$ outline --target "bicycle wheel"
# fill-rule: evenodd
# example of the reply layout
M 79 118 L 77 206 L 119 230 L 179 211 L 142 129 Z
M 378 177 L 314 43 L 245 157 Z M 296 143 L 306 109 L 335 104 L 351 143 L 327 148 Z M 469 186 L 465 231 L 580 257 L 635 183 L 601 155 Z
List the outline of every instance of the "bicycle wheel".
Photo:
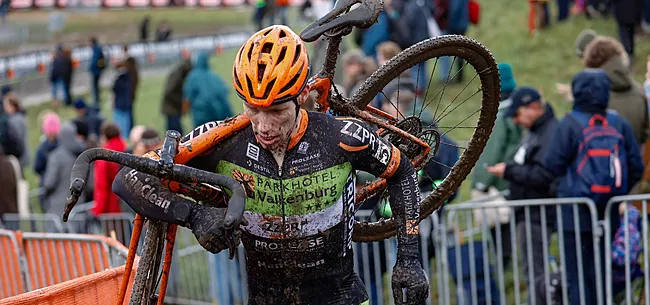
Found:
M 460 157 L 453 166 L 446 165 L 449 172 L 439 185 L 435 185 L 430 195 L 421 202 L 420 220 L 433 213 L 461 184 L 473 168 L 485 146 L 493 127 L 498 109 L 500 93 L 500 83 L 497 65 L 494 58 L 488 49 L 476 40 L 465 36 L 446 35 L 425 40 L 402 51 L 385 63 L 365 81 L 351 99 L 350 103 L 358 109 L 363 109 L 376 98 L 383 99 L 385 106 L 393 107 L 397 110 L 398 126 L 411 126 L 415 116 L 421 125 L 406 131 L 417 136 L 421 130 L 434 129 L 447 138 L 464 135 L 469 137 L 466 146 L 455 144 L 445 143 L 444 137 L 437 145 L 448 145 L 459 150 Z M 371 223 L 357 223 L 354 230 L 354 241 L 375 241 L 385 239 L 395 234 L 395 224 L 393 220 L 389 220 Z M 400 78 L 407 74 L 417 74 L 417 79 L 411 77 L 416 84 L 413 94 L 413 115 L 400 114 Z M 461 71 L 469 65 L 475 71 L 479 81 L 476 89 L 465 101 L 452 105 L 456 101 L 477 77 L 475 76 L 469 81 L 454 81 L 456 76 L 466 74 Z M 441 57 L 454 57 L 442 84 L 443 88 L 439 90 L 432 89 L 432 84 L 442 85 L 434 81 L 436 67 L 441 63 Z M 432 73 L 428 82 L 421 81 L 421 71 L 425 71 L 434 58 Z M 463 88 L 447 106 L 441 106 L 448 101 L 443 99 L 446 89 L 449 93 L 458 91 L 465 84 Z M 459 122 L 447 125 L 440 123 L 446 118 L 458 118 L 458 114 L 450 115 L 455 109 L 461 113 Z M 416 117 L 415 114 L 431 113 L 433 109 L 433 114 L 429 124 L 425 124 L 424 116 Z M 397 97 L 394 93 L 389 97 L 383 91 L 391 85 L 397 88 Z M 455 69 L 457 58 L 460 63 L 465 62 L 450 80 L 452 69 Z M 473 108 L 466 103 L 471 100 L 477 105 Z M 468 123 L 473 116 L 476 121 L 475 126 Z M 427 84 L 426 91 L 422 86 L 418 88 L 421 82 Z M 429 100 L 434 91 L 439 91 Z M 482 92 L 480 99 L 475 96 Z M 417 111 L 418 103 L 421 110 Z M 397 77 L 397 82 L 392 81 Z
M 154 304 L 150 298 L 156 288 L 163 249 L 167 224 L 158 221 L 148 220 L 148 228 L 144 240 L 142 253 L 134 280 L 130 302 L 129 305 L 143 305 Z

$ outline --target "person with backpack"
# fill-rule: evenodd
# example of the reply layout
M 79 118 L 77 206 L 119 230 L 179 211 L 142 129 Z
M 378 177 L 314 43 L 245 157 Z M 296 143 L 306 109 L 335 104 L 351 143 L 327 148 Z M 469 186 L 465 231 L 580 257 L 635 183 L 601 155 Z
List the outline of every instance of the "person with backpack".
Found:
M 91 75 L 91 87 L 94 100 L 95 106 L 99 107 L 100 93 L 100 79 L 103 72 L 106 67 L 107 60 L 101 46 L 98 42 L 96 37 L 92 37 L 90 40 L 92 51 L 92 55 L 89 67 L 89 71 Z
M 638 145 L 632 128 L 626 119 L 613 110 L 607 110 L 610 96 L 610 81 L 606 72 L 600 69 L 587 69 L 574 76 L 571 86 L 574 99 L 573 110 L 560 120 L 550 142 L 544 164 L 553 177 L 564 177 L 552 186 L 558 198 L 587 197 L 594 201 L 599 219 L 603 219 L 606 205 L 609 199 L 614 196 L 627 194 L 642 177 L 644 169 Z M 563 205 L 561 211 L 562 215 L 564 248 L 569 297 L 571 305 L 580 304 L 579 276 L 584 280 L 585 304 L 596 304 L 596 282 L 603 278 L 596 278 L 593 237 L 591 215 L 586 205 L 578 205 L 578 215 L 574 216 L 580 222 L 576 232 L 572 205 Z M 581 252 L 583 275 L 578 274 L 577 251 Z M 612 215 L 612 228 L 618 227 L 619 216 Z M 601 275 L 604 275 L 604 252 L 602 252 L 600 265 Z M 577 246 L 576 237 L 581 239 L 581 250 Z M 603 239 L 600 239 L 599 249 L 604 249 Z M 616 209 L 611 210 L 616 213 Z

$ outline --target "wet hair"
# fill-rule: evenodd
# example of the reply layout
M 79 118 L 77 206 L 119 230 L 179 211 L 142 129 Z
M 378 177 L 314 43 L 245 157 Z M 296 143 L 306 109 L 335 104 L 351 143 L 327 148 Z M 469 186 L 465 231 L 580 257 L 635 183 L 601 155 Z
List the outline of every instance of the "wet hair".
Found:
M 118 126 L 114 123 L 110 122 L 105 122 L 101 127 L 100 133 L 106 137 L 109 140 L 116 138 L 120 136 L 120 130 Z
M 625 56 L 627 55 L 622 44 L 612 37 L 602 36 L 598 36 L 586 46 L 583 56 L 584 65 L 588 68 L 599 68 L 612 58 L 616 56 Z

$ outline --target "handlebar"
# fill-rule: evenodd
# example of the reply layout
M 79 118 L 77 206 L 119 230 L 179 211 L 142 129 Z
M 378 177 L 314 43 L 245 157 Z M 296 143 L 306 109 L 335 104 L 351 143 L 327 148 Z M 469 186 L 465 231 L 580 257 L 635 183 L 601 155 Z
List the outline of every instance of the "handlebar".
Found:
M 230 177 L 178 164 L 173 163 L 174 157 L 178 151 L 178 144 L 180 140 L 180 134 L 175 131 L 168 131 L 161 152 L 160 160 L 156 160 L 101 148 L 95 148 L 84 151 L 76 160 L 71 172 L 70 195 L 67 199 L 62 221 L 67 222 L 69 214 L 77 202 L 87 182 L 90 165 L 93 161 L 102 160 L 116 163 L 159 178 L 167 179 L 183 183 L 202 183 L 229 189 L 232 193 L 228 203 L 224 224 L 225 231 L 234 238 L 229 240 L 231 249 L 231 257 L 235 250 L 234 231 L 242 222 L 245 205 L 245 192 L 242 186 L 234 179 Z

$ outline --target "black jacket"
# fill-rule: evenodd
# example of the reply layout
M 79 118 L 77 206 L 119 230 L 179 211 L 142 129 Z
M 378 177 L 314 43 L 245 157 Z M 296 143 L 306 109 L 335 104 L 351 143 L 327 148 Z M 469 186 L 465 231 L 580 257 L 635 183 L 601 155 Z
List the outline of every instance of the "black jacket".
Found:
M 557 120 L 552 107 L 547 103 L 545 113 L 539 118 L 522 139 L 519 149 L 515 155 L 515 159 L 507 162 L 504 174 L 504 179 L 510 182 L 510 191 L 509 200 L 535 199 L 555 197 L 550 188 L 554 178 L 543 166 L 545 155 L 549 145 L 549 140 L 554 132 L 557 124 Z M 530 213 L 531 221 L 540 221 L 541 217 L 540 208 L 531 208 Z M 524 221 L 525 209 L 522 207 L 515 209 L 516 222 Z M 547 208 L 547 222 L 550 223 L 554 219 L 548 217 L 554 215 L 555 209 Z M 523 159 L 519 156 L 523 153 Z
M 616 21 L 620 24 L 630 25 L 634 25 L 639 18 L 643 10 L 642 6 L 641 1 L 631 0 L 613 0 L 613 9 Z

